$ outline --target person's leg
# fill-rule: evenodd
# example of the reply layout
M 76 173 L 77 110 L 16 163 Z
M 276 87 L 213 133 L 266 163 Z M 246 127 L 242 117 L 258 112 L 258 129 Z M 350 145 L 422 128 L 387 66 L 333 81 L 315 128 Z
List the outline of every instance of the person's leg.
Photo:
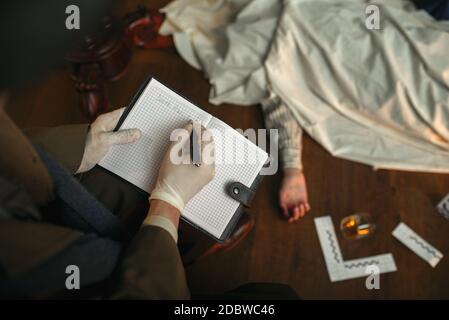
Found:
M 82 185 L 99 201 L 114 214 L 118 216 L 131 230 L 137 229 L 148 211 L 148 195 L 130 183 L 102 168 L 97 166 L 91 170 L 77 176 Z

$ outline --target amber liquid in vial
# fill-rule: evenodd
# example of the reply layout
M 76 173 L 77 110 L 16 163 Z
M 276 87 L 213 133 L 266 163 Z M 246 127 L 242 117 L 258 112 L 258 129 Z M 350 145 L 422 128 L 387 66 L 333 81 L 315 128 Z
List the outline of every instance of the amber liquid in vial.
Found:
M 374 232 L 375 226 L 370 215 L 362 213 L 358 213 L 346 217 L 342 219 L 340 224 L 340 228 L 345 238 L 352 239 L 357 239 L 366 237 L 370 235 Z

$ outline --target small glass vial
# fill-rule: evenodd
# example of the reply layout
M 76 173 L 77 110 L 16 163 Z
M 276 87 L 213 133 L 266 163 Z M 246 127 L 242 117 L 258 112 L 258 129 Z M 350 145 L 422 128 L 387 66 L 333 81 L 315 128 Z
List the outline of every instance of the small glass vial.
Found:
M 356 213 L 349 216 L 344 217 L 341 221 L 340 225 L 340 229 L 346 239 L 358 239 L 366 237 L 372 234 L 375 229 L 375 225 L 372 218 L 370 214 L 366 213 Z

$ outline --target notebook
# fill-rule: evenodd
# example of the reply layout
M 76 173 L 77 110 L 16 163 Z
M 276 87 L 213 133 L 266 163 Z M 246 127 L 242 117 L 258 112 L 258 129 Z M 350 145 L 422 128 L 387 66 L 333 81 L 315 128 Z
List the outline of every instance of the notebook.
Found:
M 231 233 L 239 217 L 246 199 L 241 199 L 231 190 L 236 190 L 234 186 L 243 188 L 241 195 L 245 198 L 249 193 L 253 192 L 261 178 L 259 173 L 268 160 L 268 154 L 240 133 L 222 121 L 214 117 L 185 99 L 155 79 L 150 77 L 139 90 L 119 121 L 116 129 L 139 128 L 142 132 L 142 136 L 137 142 L 126 145 L 118 145 L 111 147 L 105 157 L 100 161 L 99 165 L 133 184 L 145 192 L 150 193 L 155 184 L 161 162 L 170 145 L 170 135 L 173 130 L 184 127 L 189 120 L 199 122 L 206 128 L 212 131 L 215 143 L 216 173 L 212 181 L 203 188 L 195 197 L 188 202 L 180 217 L 186 221 L 221 242 L 227 239 Z

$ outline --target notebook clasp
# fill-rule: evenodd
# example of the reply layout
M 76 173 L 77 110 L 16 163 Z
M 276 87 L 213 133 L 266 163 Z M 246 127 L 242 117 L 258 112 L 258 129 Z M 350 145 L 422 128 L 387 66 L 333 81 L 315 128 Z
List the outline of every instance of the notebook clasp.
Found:
M 249 206 L 254 196 L 255 192 L 251 189 L 239 182 L 229 182 L 226 188 L 227 194 L 237 201 L 242 204 L 246 207 L 250 207 Z

